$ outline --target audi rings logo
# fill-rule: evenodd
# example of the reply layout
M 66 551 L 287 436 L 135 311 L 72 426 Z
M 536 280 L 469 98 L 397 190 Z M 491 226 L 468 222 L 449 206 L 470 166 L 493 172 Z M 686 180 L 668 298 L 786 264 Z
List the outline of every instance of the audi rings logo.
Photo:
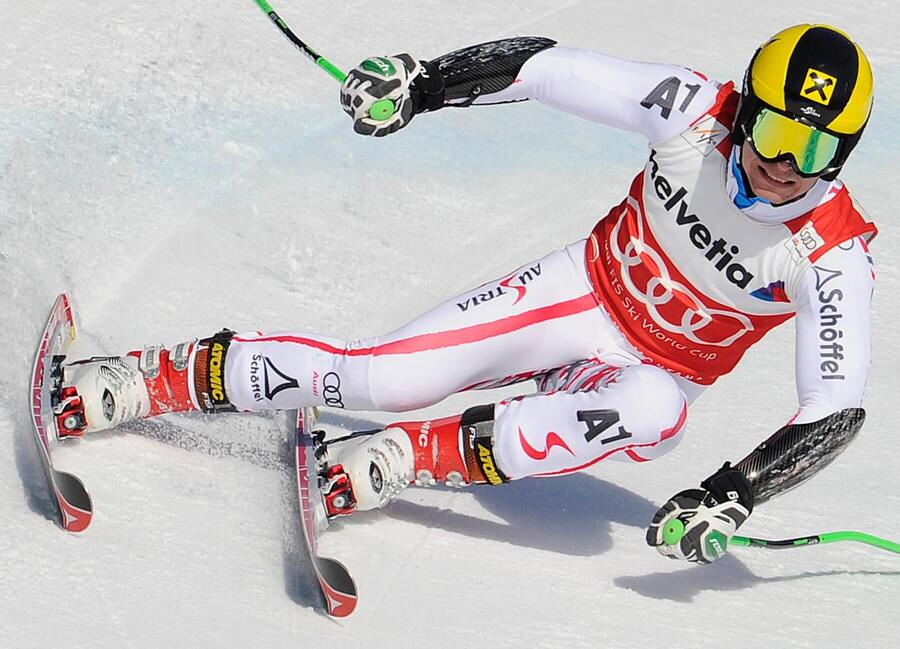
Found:
M 329 372 L 322 378 L 322 394 L 326 406 L 338 408 L 344 408 L 341 391 L 341 380 L 338 374 L 334 372 Z
M 613 256 L 621 265 L 621 280 L 630 295 L 645 305 L 648 314 L 657 325 L 669 332 L 680 334 L 695 344 L 726 347 L 754 328 L 749 318 L 742 313 L 710 308 L 688 287 L 671 277 L 665 259 L 645 241 L 643 220 L 639 213 L 639 207 L 632 197 L 628 199 L 629 209 L 624 209 L 610 235 L 610 246 Z M 636 223 L 636 228 L 629 228 L 633 233 L 622 232 L 623 223 L 631 217 Z

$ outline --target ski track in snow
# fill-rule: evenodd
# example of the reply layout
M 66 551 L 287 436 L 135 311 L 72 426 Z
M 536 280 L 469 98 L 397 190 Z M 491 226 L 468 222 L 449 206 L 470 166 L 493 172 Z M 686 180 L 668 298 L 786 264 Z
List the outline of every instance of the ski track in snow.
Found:
M 0 481 L 5 497 L 0 505 L 0 648 L 161 647 L 586 647 L 645 648 L 685 637 L 705 645 L 794 647 L 893 646 L 900 631 L 894 603 L 900 593 L 900 561 L 892 555 L 852 543 L 772 552 L 738 548 L 708 568 L 667 562 L 643 544 L 644 526 L 660 501 L 748 451 L 789 418 L 795 406 L 791 327 L 775 332 L 692 408 L 687 437 L 677 450 L 645 467 L 605 462 L 580 475 L 465 491 L 412 489 L 385 511 L 341 521 L 322 541 L 323 552 L 345 561 L 360 584 L 360 605 L 354 617 L 338 623 L 317 612 L 312 573 L 298 546 L 299 523 L 284 415 L 170 417 L 95 436 L 58 449 L 58 465 L 81 476 L 94 498 L 96 519 L 85 535 L 68 535 L 55 527 L 30 432 L 25 393 L 34 347 L 54 296 L 63 289 L 72 293 L 80 332 L 75 354 L 117 353 L 149 343 L 172 343 L 221 329 L 311 329 L 349 337 L 387 331 L 446 298 L 584 235 L 622 195 L 647 154 L 642 141 L 535 105 L 480 107 L 420 116 L 405 132 L 378 142 L 355 136 L 337 101 L 337 86 L 286 43 L 253 3 L 74 2 L 25 5 L 0 0 L 0 299 L 0 328 L 7 342 L 0 354 Z M 274 7 L 299 35 L 344 69 L 367 55 L 408 51 L 424 59 L 476 42 L 527 33 L 631 58 L 682 63 L 724 79 L 738 78 L 758 42 L 785 25 L 805 21 L 831 22 L 853 34 L 871 54 L 878 91 L 872 123 L 843 177 L 882 229 L 873 247 L 878 273 L 867 425 L 855 445 L 813 482 L 758 509 L 742 532 L 768 538 L 853 528 L 893 538 L 900 501 L 891 463 L 894 444 L 900 280 L 896 221 L 890 204 L 900 127 L 890 118 L 900 110 L 896 11 L 886 0 L 854 4 L 823 0 L 812 9 L 765 0 L 746 6 L 710 2 L 558 3 L 403 0 L 378 7 L 354 0 L 334 6 L 285 0 Z M 389 417 L 378 413 L 329 413 L 325 423 L 366 428 Z M 489 400 L 485 393 L 458 395 L 424 412 L 446 413 Z

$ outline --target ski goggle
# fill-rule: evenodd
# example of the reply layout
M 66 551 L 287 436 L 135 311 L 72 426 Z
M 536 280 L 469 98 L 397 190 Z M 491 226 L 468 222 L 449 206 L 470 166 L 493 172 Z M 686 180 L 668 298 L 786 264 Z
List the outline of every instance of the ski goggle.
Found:
M 749 129 L 744 125 L 744 134 L 757 154 L 766 161 L 788 160 L 796 172 L 803 177 L 814 177 L 838 169 L 840 165 L 838 161 L 841 139 L 837 136 L 818 129 L 811 125 L 783 115 L 763 106 L 749 122 Z

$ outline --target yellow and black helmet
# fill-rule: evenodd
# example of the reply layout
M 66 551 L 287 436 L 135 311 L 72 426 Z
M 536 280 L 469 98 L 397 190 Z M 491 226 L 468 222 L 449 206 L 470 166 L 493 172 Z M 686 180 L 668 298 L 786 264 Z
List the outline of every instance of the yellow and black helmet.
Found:
M 830 26 L 804 24 L 788 28 L 773 36 L 757 50 L 745 74 L 740 108 L 733 130 L 733 140 L 738 144 L 749 141 L 758 155 L 767 160 L 789 160 L 797 172 L 804 176 L 835 177 L 858 141 L 869 118 L 873 100 L 873 79 L 871 67 L 863 51 L 844 33 Z

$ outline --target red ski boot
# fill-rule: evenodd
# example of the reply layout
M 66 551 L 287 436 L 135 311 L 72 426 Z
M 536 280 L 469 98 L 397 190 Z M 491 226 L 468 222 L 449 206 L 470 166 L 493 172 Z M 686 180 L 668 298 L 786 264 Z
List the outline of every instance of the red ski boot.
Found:
M 327 466 L 323 491 L 328 516 L 333 517 L 385 506 L 411 483 L 421 486 L 432 486 L 441 482 L 453 487 L 461 487 L 473 483 L 501 484 L 508 480 L 494 462 L 491 440 L 493 424 L 493 405 L 470 408 L 461 415 L 435 420 L 395 423 L 382 431 L 326 445 L 322 461 Z

